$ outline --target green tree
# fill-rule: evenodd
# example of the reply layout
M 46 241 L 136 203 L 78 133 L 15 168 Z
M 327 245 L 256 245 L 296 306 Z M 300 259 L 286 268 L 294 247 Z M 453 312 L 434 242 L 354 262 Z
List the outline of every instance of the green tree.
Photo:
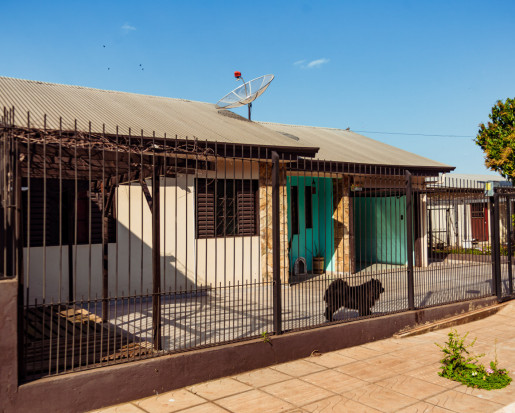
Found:
M 507 98 L 505 102 L 499 100 L 492 108 L 491 114 L 489 114 L 490 121 L 486 126 L 482 122 L 479 126 L 480 128 L 475 140 L 476 144 L 480 146 L 485 153 L 485 165 L 490 169 L 497 172 L 510 181 L 515 183 L 515 99 Z

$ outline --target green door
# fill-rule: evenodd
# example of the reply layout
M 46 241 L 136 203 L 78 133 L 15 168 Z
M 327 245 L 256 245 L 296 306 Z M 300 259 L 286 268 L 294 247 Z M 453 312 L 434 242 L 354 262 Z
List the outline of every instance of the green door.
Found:
M 308 271 L 312 271 L 312 258 L 319 254 L 325 257 L 325 266 L 327 270 L 332 264 L 333 229 L 332 214 L 332 182 L 331 178 L 287 176 L 288 231 L 290 272 L 293 273 L 295 261 L 300 257 L 305 258 Z
M 380 197 L 362 197 L 358 196 L 353 199 L 355 246 L 356 261 L 361 267 L 377 263 L 403 265 L 407 264 L 407 252 L 406 200 L 406 196 Z

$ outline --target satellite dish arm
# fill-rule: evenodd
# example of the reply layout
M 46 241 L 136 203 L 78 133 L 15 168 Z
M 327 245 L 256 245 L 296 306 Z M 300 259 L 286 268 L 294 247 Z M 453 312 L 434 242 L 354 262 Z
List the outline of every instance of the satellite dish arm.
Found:
M 236 78 L 237 81 L 240 80 L 242 81 L 245 89 L 245 95 L 248 96 L 249 96 L 249 94 L 247 90 L 247 84 L 244 80 L 242 76 L 240 76 Z M 251 112 L 252 104 L 250 101 L 247 106 L 248 106 L 248 120 L 251 121 Z
M 242 76 L 239 77 L 235 79 L 238 80 L 236 81 L 240 80 L 242 81 L 245 89 L 245 95 L 248 96 L 247 87 L 247 85 Z

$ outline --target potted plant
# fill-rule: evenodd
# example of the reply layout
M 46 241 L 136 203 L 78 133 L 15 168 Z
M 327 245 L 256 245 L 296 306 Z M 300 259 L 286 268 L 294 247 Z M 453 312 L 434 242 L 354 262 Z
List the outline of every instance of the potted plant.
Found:
M 323 255 L 320 252 L 317 245 L 315 243 L 315 249 L 313 259 L 313 274 L 323 274 L 325 271 L 325 259 Z

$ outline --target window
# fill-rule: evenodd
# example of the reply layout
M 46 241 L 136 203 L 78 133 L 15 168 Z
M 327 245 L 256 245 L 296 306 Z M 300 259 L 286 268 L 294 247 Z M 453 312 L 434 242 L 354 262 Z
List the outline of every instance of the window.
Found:
M 310 229 L 313 227 L 312 206 L 312 186 L 306 186 L 305 189 L 305 217 L 306 229 Z
M 291 204 L 292 226 L 292 234 L 295 235 L 299 234 L 299 219 L 298 212 L 299 206 L 298 187 L 292 185 L 291 188 Z
M 234 180 L 196 179 L 196 230 L 197 238 L 206 238 L 230 236 L 251 236 L 258 234 L 258 180 Z
M 90 237 L 90 226 L 91 228 L 91 244 L 102 244 L 102 229 L 103 225 L 102 210 L 102 194 L 88 191 L 88 182 L 70 180 L 46 179 L 46 196 L 43 179 L 31 178 L 30 199 L 30 247 L 36 247 L 45 245 L 50 246 L 67 245 L 70 239 L 74 243 L 76 230 L 77 244 L 88 244 Z M 29 195 L 28 191 L 22 191 L 23 215 L 23 229 L 24 245 L 27 246 L 27 227 L 28 203 Z M 108 243 L 116 242 L 116 222 L 114 216 L 115 209 L 113 205 L 112 213 L 108 215 Z M 75 193 L 75 185 L 77 185 L 77 197 Z M 77 213 L 77 218 L 75 221 L 75 206 Z

